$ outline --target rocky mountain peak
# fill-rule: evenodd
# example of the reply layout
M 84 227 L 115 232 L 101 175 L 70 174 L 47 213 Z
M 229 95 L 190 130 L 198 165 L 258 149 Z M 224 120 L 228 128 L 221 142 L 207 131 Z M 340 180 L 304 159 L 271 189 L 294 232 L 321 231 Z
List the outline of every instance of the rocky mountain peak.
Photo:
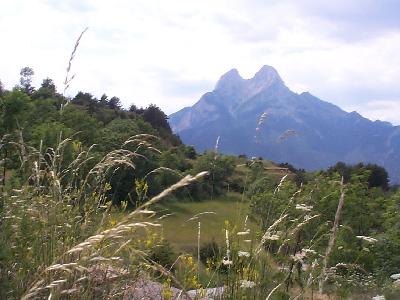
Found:
M 240 75 L 237 69 L 234 68 L 229 71 L 220 77 L 219 81 L 217 83 L 215 89 L 218 90 L 223 90 L 228 88 L 228 89 L 238 85 L 244 80 Z
M 262 80 L 266 81 L 267 80 L 276 79 L 281 80 L 281 79 L 278 73 L 275 68 L 272 67 L 267 65 L 264 65 L 255 75 L 253 78 L 253 80 Z
M 225 92 L 231 93 L 233 92 L 239 94 L 250 96 L 260 92 L 260 91 L 268 88 L 275 84 L 284 85 L 282 80 L 277 71 L 272 66 L 264 65 L 252 78 L 248 79 L 243 79 L 240 75 L 237 69 L 232 69 L 223 75 L 221 77 L 216 85 L 215 89 Z
M 287 88 L 276 70 L 272 67 L 265 65 L 251 79 L 243 79 L 235 68 L 221 76 L 214 90 L 204 94 L 194 106 L 180 111 L 170 116 L 169 120 L 172 128 L 186 144 L 194 145 L 198 151 L 214 148 L 216 137 L 221 136 L 220 150 L 225 153 L 236 154 L 245 153 L 250 156 L 261 156 L 280 162 L 289 162 L 300 168 L 312 169 L 326 168 L 333 165 L 338 161 L 354 164 L 360 162 L 376 163 L 388 169 L 392 182 L 400 182 L 400 172 L 397 167 L 400 161 L 400 127 L 393 127 L 390 123 L 373 122 L 354 112 L 348 113 L 333 104 L 321 100 L 307 92 L 300 94 L 293 93 Z M 260 130 L 255 130 L 261 116 L 265 112 L 269 113 L 267 120 Z M 298 134 L 284 140 L 280 139 L 290 129 Z
M 254 77 L 248 80 L 251 86 L 256 87 L 259 89 L 268 87 L 275 83 L 283 84 L 283 82 L 281 78 L 275 68 L 272 67 L 267 65 L 264 65 L 254 76 Z

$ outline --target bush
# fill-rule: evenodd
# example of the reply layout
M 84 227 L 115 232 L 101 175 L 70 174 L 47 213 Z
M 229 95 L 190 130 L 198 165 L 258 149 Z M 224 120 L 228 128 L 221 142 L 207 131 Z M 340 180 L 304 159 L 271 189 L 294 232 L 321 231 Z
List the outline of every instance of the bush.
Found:
M 172 267 L 173 263 L 177 260 L 177 256 L 169 242 L 167 240 L 163 239 L 160 243 L 152 247 L 151 250 L 149 257 L 152 260 L 159 264 L 168 269 Z
M 220 247 L 215 241 L 216 240 L 212 240 L 211 242 L 206 243 L 200 247 L 200 259 L 202 263 L 206 264 L 207 260 L 211 260 L 214 262 L 221 260 L 222 255 L 222 251 Z

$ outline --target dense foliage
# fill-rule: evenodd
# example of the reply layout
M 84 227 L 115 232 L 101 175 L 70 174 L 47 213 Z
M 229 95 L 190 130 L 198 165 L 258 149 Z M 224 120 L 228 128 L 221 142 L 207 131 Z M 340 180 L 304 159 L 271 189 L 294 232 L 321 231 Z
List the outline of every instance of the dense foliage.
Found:
M 33 147 L 47 151 L 51 151 L 56 148 L 60 141 L 66 138 L 72 139 L 72 143 L 63 153 L 64 159 L 63 164 L 67 165 L 79 149 L 91 149 L 94 159 L 93 163 L 107 153 L 120 148 L 129 137 L 139 134 L 148 134 L 160 137 L 156 145 L 163 153 L 160 155 L 154 154 L 136 163 L 136 174 L 126 167 L 122 167 L 114 173 L 110 181 L 111 185 L 110 196 L 116 202 L 129 199 L 134 206 L 137 199 L 134 183 L 144 177 L 152 170 L 159 168 L 177 169 L 182 174 L 192 168 L 190 160 L 196 156 L 192 147 L 187 147 L 181 143 L 180 138 L 173 134 L 167 120 L 167 116 L 155 105 L 137 109 L 133 104 L 128 111 L 122 107 L 120 99 L 116 97 L 109 98 L 105 95 L 98 99 L 89 93 L 79 92 L 74 98 L 69 99 L 58 93 L 52 80 L 46 78 L 38 89 L 31 86 L 33 71 L 29 68 L 24 68 L 21 72 L 21 84 L 10 91 L 1 90 L 0 107 L 0 134 L 3 138 L 4 145 L 1 149 L 4 163 L 2 168 L 8 172 L 3 180 L 19 179 L 20 171 L 20 162 L 17 154 L 21 149 L 16 147 L 15 143 L 23 144 L 27 147 Z M 153 195 L 175 181 L 178 175 L 162 174 L 169 171 L 165 169 L 157 173 L 147 177 L 149 189 L 148 196 Z

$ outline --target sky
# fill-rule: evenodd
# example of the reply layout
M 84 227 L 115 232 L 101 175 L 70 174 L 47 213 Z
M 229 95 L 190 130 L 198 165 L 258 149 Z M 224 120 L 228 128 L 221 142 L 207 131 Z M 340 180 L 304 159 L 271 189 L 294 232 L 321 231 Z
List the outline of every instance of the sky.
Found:
M 77 74 L 66 94 L 72 96 L 78 91 L 89 92 L 98 97 L 104 94 L 119 97 L 126 108 L 132 103 L 139 107 L 154 103 L 168 114 L 195 103 L 205 93 L 212 90 L 221 75 L 235 67 L 244 78 L 250 78 L 264 65 L 273 66 L 290 89 L 298 93 L 307 91 L 324 100 L 335 104 L 347 111 L 356 111 L 373 120 L 380 119 L 400 126 L 400 0 L 337 0 L 333 1 L 305 0 L 159 0 L 1 0 L 0 21 L 0 79 L 8 89 L 19 82 L 19 70 L 27 65 L 35 70 L 34 85 L 39 86 L 44 77 L 52 78 L 61 92 L 69 57 L 77 38 L 84 28 L 90 27 L 82 38 L 72 65 L 72 74 Z

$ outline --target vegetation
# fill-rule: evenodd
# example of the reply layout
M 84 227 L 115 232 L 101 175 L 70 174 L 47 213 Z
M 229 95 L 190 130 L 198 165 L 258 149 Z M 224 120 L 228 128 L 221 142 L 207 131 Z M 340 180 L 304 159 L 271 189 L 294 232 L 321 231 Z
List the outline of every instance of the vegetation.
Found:
M 288 164 L 276 165 L 265 160 L 221 155 L 217 149 L 199 154 L 190 146 L 183 145 L 179 138 L 171 132 L 166 115 L 156 106 L 124 109 L 119 98 L 104 95 L 99 99 L 88 93 L 80 92 L 71 100 L 59 93 L 51 79 L 46 78 L 38 89 L 32 86 L 33 69 L 25 68 L 21 70 L 20 85 L 9 91 L 0 86 L 0 148 L 1 158 L 0 247 L 0 299 L 35 298 L 62 299 L 121 298 L 143 292 L 143 285 L 150 283 L 164 298 L 189 297 L 188 290 L 195 289 L 195 297 L 214 292 L 213 298 L 234 299 L 268 299 L 311 298 L 315 295 L 329 294 L 335 297 L 386 295 L 387 299 L 395 299 L 399 297 L 400 263 L 400 191 L 389 185 L 387 172 L 380 166 L 359 164 L 352 166 L 340 163 L 327 170 L 312 172 L 297 169 Z

